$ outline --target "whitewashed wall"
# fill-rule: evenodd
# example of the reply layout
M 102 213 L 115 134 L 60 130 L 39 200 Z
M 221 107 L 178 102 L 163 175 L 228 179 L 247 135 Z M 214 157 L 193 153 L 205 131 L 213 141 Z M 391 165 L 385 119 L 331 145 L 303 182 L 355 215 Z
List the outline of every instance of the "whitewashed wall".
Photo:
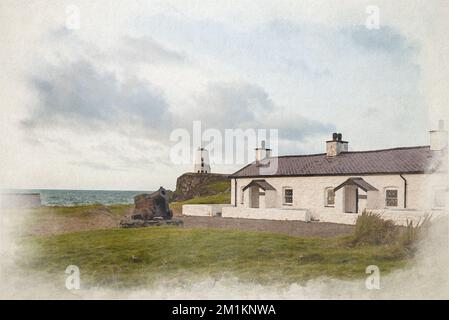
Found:
M 222 217 L 227 218 L 239 218 L 254 219 L 277 220 L 300 221 L 308 222 L 311 218 L 309 211 L 304 209 L 288 209 L 266 208 L 255 208 L 233 207 L 224 207 L 222 210 Z
M 216 216 L 222 213 L 222 208 L 231 206 L 231 204 L 198 204 L 196 205 L 183 205 L 182 208 L 182 214 L 188 216 L 207 216 L 209 217 Z
M 354 176 L 315 176 L 313 177 L 275 177 L 263 178 L 277 190 L 274 201 L 276 208 L 308 209 L 314 219 L 319 219 L 320 214 L 333 213 L 341 213 L 338 202 L 343 190 L 337 191 L 336 207 L 325 207 L 325 189 L 329 187 L 335 187 Z M 423 210 L 431 210 L 433 205 L 433 193 L 434 186 L 442 186 L 447 185 L 447 175 L 412 174 L 402 175 L 408 180 L 407 203 L 408 209 Z M 363 179 L 375 187 L 379 190 L 378 199 L 370 201 L 370 205 L 377 209 L 389 209 L 385 207 L 385 189 L 390 188 L 396 188 L 398 191 L 398 209 L 403 208 L 404 202 L 404 180 L 398 175 L 360 175 Z M 241 178 L 237 180 L 237 207 L 248 207 L 248 204 L 243 205 L 240 203 L 241 195 L 241 188 L 250 183 L 254 179 L 250 178 Z M 293 188 L 293 203 L 291 206 L 283 205 L 282 193 L 283 187 L 289 187 Z M 235 190 L 234 179 L 231 184 L 232 198 L 232 204 L 234 204 Z M 362 211 L 363 206 L 359 207 Z

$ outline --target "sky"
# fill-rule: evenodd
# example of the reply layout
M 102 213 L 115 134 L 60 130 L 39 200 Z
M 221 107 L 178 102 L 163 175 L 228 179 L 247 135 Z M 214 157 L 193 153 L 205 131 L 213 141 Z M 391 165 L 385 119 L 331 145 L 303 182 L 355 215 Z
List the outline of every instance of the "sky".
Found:
M 0 5 L 0 64 L 0 188 L 153 190 L 159 187 L 174 188 L 177 176 L 193 169 L 193 164 L 175 164 L 169 155 L 174 145 L 169 136 L 177 129 L 192 131 L 193 121 L 201 121 L 202 129 L 278 129 L 278 154 L 322 153 L 333 132 L 341 132 L 353 151 L 429 144 L 428 130 L 436 128 L 437 120 L 449 118 L 447 108 L 449 75 L 447 38 L 449 7 L 448 1 L 237 1 L 73 1 L 2 1 Z M 367 29 L 366 22 L 372 13 L 366 9 L 373 4 L 379 9 L 379 28 Z M 212 172 L 231 173 L 240 168 L 241 164 L 212 164 Z

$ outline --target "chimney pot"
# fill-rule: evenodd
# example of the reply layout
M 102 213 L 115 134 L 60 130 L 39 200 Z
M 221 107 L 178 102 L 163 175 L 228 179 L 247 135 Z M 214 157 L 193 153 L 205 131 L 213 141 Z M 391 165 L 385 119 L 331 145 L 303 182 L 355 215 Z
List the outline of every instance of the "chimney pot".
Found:
M 333 133 L 332 137 L 334 138 L 330 141 L 326 141 L 326 152 L 327 156 L 332 157 L 337 156 L 342 152 L 347 152 L 348 150 L 348 142 L 342 141 L 342 134 L 340 133 Z

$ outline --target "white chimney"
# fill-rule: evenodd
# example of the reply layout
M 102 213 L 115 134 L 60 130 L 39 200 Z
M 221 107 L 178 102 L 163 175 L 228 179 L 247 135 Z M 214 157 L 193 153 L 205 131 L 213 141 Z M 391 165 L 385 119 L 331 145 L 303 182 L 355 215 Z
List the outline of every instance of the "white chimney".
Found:
M 260 164 L 261 162 L 262 161 L 270 157 L 271 157 L 271 149 L 266 148 L 264 139 L 261 142 L 261 147 L 255 149 L 256 159 L 256 164 Z
M 342 152 L 347 152 L 348 150 L 348 142 L 342 140 L 342 134 L 340 133 L 333 133 L 333 137 L 331 141 L 326 141 L 326 152 L 328 157 L 333 157 L 338 155 Z
M 439 129 L 430 131 L 430 150 L 434 151 L 438 151 L 442 150 L 447 147 L 448 143 L 448 132 L 445 128 L 445 125 L 444 120 L 439 120 L 439 123 L 438 128 Z

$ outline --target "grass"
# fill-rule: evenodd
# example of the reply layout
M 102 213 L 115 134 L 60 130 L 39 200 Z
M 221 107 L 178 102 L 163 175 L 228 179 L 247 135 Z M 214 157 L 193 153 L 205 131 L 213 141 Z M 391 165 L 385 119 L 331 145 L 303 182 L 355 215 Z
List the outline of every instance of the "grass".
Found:
M 190 199 L 185 201 L 175 202 L 170 203 L 170 207 L 175 213 L 180 214 L 182 210 L 182 205 L 187 204 L 223 204 L 230 203 L 231 201 L 231 196 L 230 192 L 224 192 L 222 193 L 221 193 L 209 196 L 198 197 Z
M 120 221 L 129 211 L 132 205 L 115 205 L 107 206 L 96 204 L 94 205 L 70 206 L 71 207 L 57 206 L 43 206 L 39 208 L 29 209 L 8 209 L 7 214 L 13 216 L 17 217 L 22 221 L 20 225 L 20 230 L 26 234 L 53 234 L 65 232 L 71 232 L 89 229 L 95 229 L 110 227 L 117 227 Z
M 208 189 L 213 191 L 218 194 L 219 193 L 223 193 L 227 191 L 229 192 L 231 188 L 229 179 L 224 181 L 219 181 L 212 183 L 210 183 L 207 187 Z
M 31 270 L 39 270 L 48 276 L 51 281 L 63 281 L 65 267 L 72 264 L 77 265 L 81 271 L 84 286 L 129 287 L 147 286 L 164 277 L 176 282 L 205 277 L 237 276 L 243 281 L 250 281 L 267 284 L 285 284 L 304 281 L 318 277 L 332 277 L 345 279 L 362 278 L 366 276 L 365 269 L 368 265 L 377 265 L 385 273 L 405 266 L 408 260 L 401 252 L 392 247 L 367 245 L 347 246 L 348 238 L 324 239 L 305 239 L 283 235 L 263 232 L 249 232 L 213 229 L 190 229 L 171 227 L 152 227 L 137 229 L 118 229 L 86 231 L 53 236 L 28 237 L 23 240 L 24 247 L 33 253 L 32 259 L 22 260 L 22 266 Z
M 90 205 L 68 206 L 43 206 L 38 208 L 30 209 L 20 209 L 20 211 L 25 212 L 32 213 L 36 216 L 45 216 L 52 215 L 50 216 L 69 217 L 86 217 L 88 213 L 101 212 L 105 212 L 114 215 L 120 215 L 133 206 L 131 205 L 109 205 L 107 206 L 99 204 L 94 204 Z M 15 210 L 19 212 L 19 209 Z

